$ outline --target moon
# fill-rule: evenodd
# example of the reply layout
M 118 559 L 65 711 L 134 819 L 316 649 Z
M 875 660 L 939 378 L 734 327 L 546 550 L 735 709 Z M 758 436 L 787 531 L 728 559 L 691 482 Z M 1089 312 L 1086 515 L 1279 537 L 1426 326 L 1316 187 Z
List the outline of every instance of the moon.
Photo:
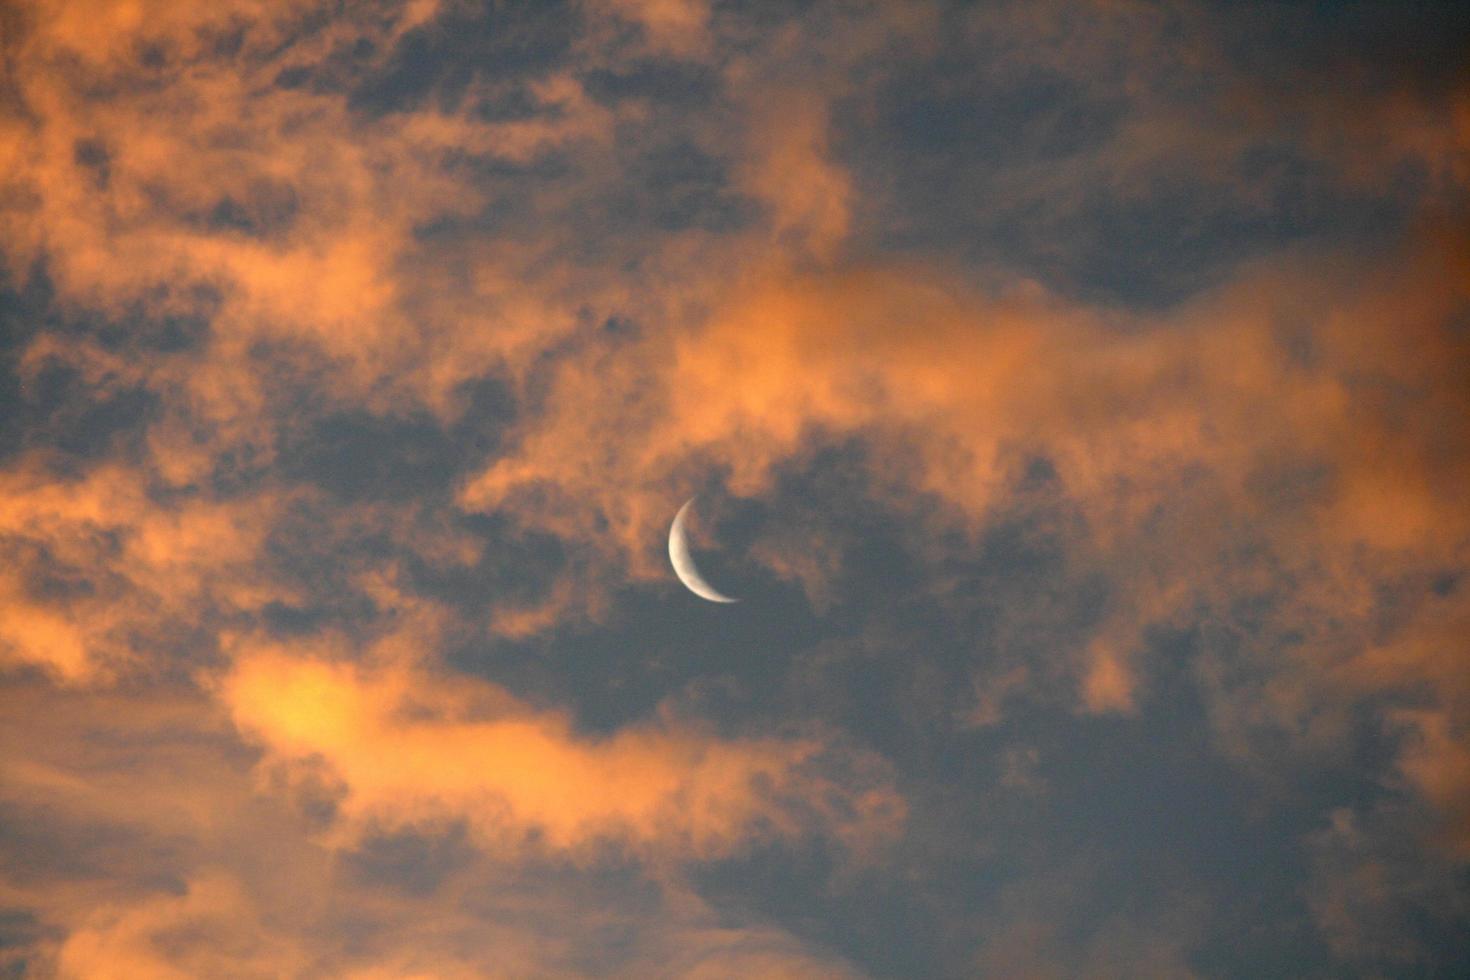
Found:
M 724 595 L 710 585 L 699 571 L 693 559 L 689 546 L 686 529 L 686 516 L 694 501 L 691 497 L 678 511 L 670 529 L 669 540 L 669 555 L 674 571 L 683 585 L 700 598 L 717 603 L 736 603 L 738 599 Z

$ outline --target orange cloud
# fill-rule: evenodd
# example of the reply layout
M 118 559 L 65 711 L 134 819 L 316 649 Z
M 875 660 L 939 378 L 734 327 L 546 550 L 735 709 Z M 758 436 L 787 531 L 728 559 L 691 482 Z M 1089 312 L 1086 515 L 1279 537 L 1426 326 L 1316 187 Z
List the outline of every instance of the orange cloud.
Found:
M 119 668 L 146 666 L 147 651 L 138 649 L 140 638 L 168 631 L 171 618 L 183 616 L 190 623 L 211 603 L 233 610 L 255 609 L 290 594 L 256 563 L 283 499 L 269 494 L 241 500 L 213 500 L 199 495 L 167 506 L 153 502 L 144 476 L 123 466 L 103 465 L 78 478 L 49 473 L 41 457 L 31 457 L 0 473 L 0 540 L 10 561 L 0 576 L 0 649 L 6 662 L 43 666 L 68 682 L 100 678 Z
M 1415 734 L 1400 761 L 1402 772 L 1445 817 L 1444 834 L 1452 849 L 1460 855 L 1470 855 L 1470 745 L 1462 728 L 1466 721 L 1463 713 L 1403 711 L 1395 717 Z M 1454 657 L 1462 651 L 1451 648 L 1447 654 Z
M 822 797 L 847 792 L 813 774 L 812 764 L 821 746 L 811 741 L 770 739 L 723 741 L 695 731 L 651 723 L 598 740 L 576 735 L 564 715 L 528 709 L 494 686 L 465 677 L 438 678 L 404 667 L 363 667 L 346 662 L 296 658 L 279 649 L 253 648 L 240 651 L 220 693 L 238 725 L 286 766 L 321 758 L 346 786 L 341 815 L 354 829 L 463 818 L 492 848 L 584 852 L 601 842 L 706 857 L 725 854 L 766 835 L 788 836 L 810 830 L 795 814 L 805 806 L 822 822 L 834 819 Z M 853 798 L 891 812 L 903 806 L 890 792 L 877 788 Z M 860 836 L 862 825 L 845 829 Z
M 1108 606 L 1089 634 L 1067 636 L 1042 667 L 1006 655 L 976 678 L 1018 670 L 1027 692 L 1071 698 L 1085 712 L 1136 712 L 1150 695 L 1149 631 L 1189 629 L 1203 618 L 1227 637 L 1246 631 L 1227 668 L 1207 654 L 1200 670 L 1211 693 L 1209 718 L 1223 751 L 1247 766 L 1275 765 L 1257 752 L 1264 731 L 1287 731 L 1297 751 L 1330 755 L 1342 743 L 1352 703 L 1427 683 L 1457 732 L 1467 716 L 1458 643 L 1447 639 L 1413 663 L 1373 670 L 1344 651 L 1364 649 L 1373 628 L 1375 583 L 1461 565 L 1470 546 L 1470 518 L 1458 489 L 1469 480 L 1464 338 L 1450 324 L 1466 302 L 1453 241 L 1424 236 L 1372 271 L 1354 261 L 1290 258 L 1244 269 L 1238 281 L 1145 323 L 1078 308 L 1029 288 L 991 296 L 911 269 L 798 272 L 768 268 L 721 297 L 705 322 L 560 367 L 547 414 L 524 423 L 517 447 L 467 484 L 460 499 L 466 507 L 498 511 L 571 540 L 598 540 L 638 576 L 665 576 L 658 550 L 669 514 L 701 474 L 719 473 L 735 495 L 764 495 L 778 472 L 823 445 L 861 438 L 880 486 L 897 507 L 919 510 L 927 496 L 974 533 L 1012 505 L 1027 460 L 1047 459 L 1079 523 L 1067 532 L 1069 571 L 1109 582 Z M 1415 784 L 1454 821 L 1460 805 L 1424 762 Z M 1271 610 L 1265 622 L 1237 628 L 1235 608 L 1245 596 L 1262 596 Z M 793 574 L 779 553 L 755 550 L 779 574 Z M 1452 779 L 1452 754 L 1440 751 L 1433 769 Z M 980 689 L 975 717 L 995 717 Z
M 850 226 L 852 189 L 846 172 L 831 161 L 827 145 L 829 124 L 825 104 L 809 95 L 784 92 L 770 97 L 774 104 L 760 113 L 750 136 L 753 157 L 744 174 L 744 184 L 755 197 L 769 205 L 772 213 L 772 230 L 777 239 L 821 257 L 828 257 L 847 235 Z
M 688 893 L 666 851 L 653 855 L 659 871 L 609 890 L 598 882 L 600 868 L 583 875 L 555 854 L 547 866 L 523 851 L 497 855 L 464 846 L 429 888 L 415 883 L 420 868 L 371 870 L 372 849 L 393 838 L 381 823 L 332 836 L 333 818 L 303 784 L 260 778 L 259 752 L 235 740 L 230 719 L 195 691 L 155 686 L 144 692 L 54 687 L 38 680 L 7 678 L 0 688 L 0 806 L 27 831 L 0 839 L 0 900 L 37 923 L 14 952 L 33 973 L 66 977 L 162 977 L 249 973 L 373 978 L 559 975 L 648 975 L 672 961 L 707 970 L 741 965 L 846 975 L 840 964 L 782 931 L 712 910 Z M 419 688 L 412 695 L 448 699 L 447 704 L 397 706 L 408 713 L 383 725 L 431 732 L 449 711 L 480 712 L 494 692 L 474 682 L 445 692 Z M 471 779 L 483 760 L 469 756 L 424 775 L 430 783 L 457 767 L 451 782 Z M 454 840 L 452 820 L 423 823 L 416 841 Z M 442 731 L 436 735 L 441 749 L 475 747 Z M 442 819 L 456 800 L 419 802 Z M 624 937 L 616 951 L 605 945 L 608 927 Z
M 647 46 L 652 51 L 681 58 L 702 58 L 708 56 L 710 41 L 709 25 L 711 14 L 707 0 L 595 0 L 587 5 L 594 11 L 606 13 L 638 25 L 644 33 Z
M 586 297 L 556 297 L 554 286 L 527 289 L 524 268 L 552 246 L 554 237 L 498 248 L 438 249 L 419 240 L 419 229 L 436 220 L 473 216 L 488 199 L 461 161 L 496 160 L 527 166 L 553 151 L 608 142 L 617 119 L 564 70 L 525 82 L 535 113 L 521 120 L 486 120 L 476 110 L 494 94 L 483 84 L 470 85 L 458 105 L 376 116 L 353 109 L 346 93 L 276 85 L 283 73 L 315 70 L 333 50 L 360 42 L 382 52 L 433 15 L 435 3 L 408 4 L 380 17 L 363 12 L 314 25 L 315 5 L 218 4 L 193 12 L 156 4 L 96 4 L 57 1 L 21 17 L 15 45 L 15 112 L 0 118 L 6 191 L 0 209 L 0 255 L 15 282 L 43 267 L 63 309 L 110 316 L 207 317 L 210 328 L 196 348 L 176 352 L 130 351 L 125 365 L 135 384 L 158 393 L 163 404 L 149 437 L 162 475 L 182 484 L 197 481 L 221 452 L 248 452 L 267 461 L 274 447 L 272 406 L 282 375 L 311 374 L 326 392 L 382 409 L 409 401 L 452 415 L 457 387 L 571 328 Z M 51 358 L 70 362 L 91 356 L 42 335 L 35 342 Z M 240 51 L 221 55 L 222 39 L 239 35 Z
M 190 882 L 183 896 L 163 895 L 121 906 L 101 904 L 62 943 L 56 957 L 56 974 L 61 977 L 119 978 L 148 977 L 171 980 L 211 975 L 298 975 L 311 969 L 310 953 L 294 944 L 283 944 L 278 935 L 266 942 L 259 913 L 235 881 L 225 876 L 205 876 Z

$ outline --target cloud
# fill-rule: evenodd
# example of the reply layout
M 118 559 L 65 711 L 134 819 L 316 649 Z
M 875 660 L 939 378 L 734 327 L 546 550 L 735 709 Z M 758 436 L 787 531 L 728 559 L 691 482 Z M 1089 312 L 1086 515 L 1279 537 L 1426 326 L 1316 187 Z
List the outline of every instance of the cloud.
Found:
M 1365 812 L 1346 808 L 1335 809 L 1309 839 L 1312 871 L 1305 894 L 1318 927 L 1337 955 L 1366 969 L 1404 971 L 1435 961 L 1437 945 L 1453 928 L 1451 921 L 1464 913 L 1464 898 L 1451 883 L 1449 867 L 1436 861 L 1422 865 L 1423 853 L 1403 843 L 1423 831 L 1417 824 L 1422 815 L 1387 804 Z
M 301 950 L 262 940 L 259 912 L 233 881 L 226 877 L 206 877 L 190 882 L 183 896 L 157 896 L 148 901 L 123 908 L 98 908 L 87 924 L 69 934 L 56 956 L 59 976 L 147 976 L 179 978 L 224 972 L 264 975 L 290 975 L 302 973 L 310 967 L 310 957 Z
M 812 768 L 821 746 L 811 741 L 767 739 L 727 742 L 697 732 L 651 725 L 619 731 L 605 741 L 578 737 L 562 715 L 529 709 L 498 688 L 466 678 L 433 679 L 401 668 L 368 669 L 344 663 L 294 659 L 278 650 L 240 651 L 221 692 L 238 726 L 285 765 L 321 761 L 343 783 L 342 818 L 351 826 L 412 824 L 423 820 L 465 819 L 488 847 L 516 852 L 524 848 L 587 853 L 601 843 L 705 858 L 730 853 L 750 840 L 817 830 L 845 810 L 902 812 L 902 801 L 881 786 L 850 789 L 823 780 Z M 861 814 L 852 826 L 831 828 L 860 838 L 865 831 Z M 819 821 L 813 828 L 802 825 L 804 816 Z M 872 829 L 888 832 L 880 820 Z
M 600 11 L 637 25 L 643 33 L 646 45 L 653 52 L 679 58 L 704 58 L 709 54 L 711 10 L 706 0 L 598 0 L 587 5 L 594 11 Z
M 1155 684 L 1154 634 L 1202 622 L 1251 639 L 1207 654 L 1200 665 L 1220 746 L 1247 765 L 1280 766 L 1267 748 L 1286 733 L 1300 760 L 1335 756 L 1353 706 L 1407 696 L 1426 683 L 1432 700 L 1461 717 L 1459 685 L 1443 674 L 1458 644 L 1446 639 L 1412 668 L 1342 686 L 1334 674 L 1361 654 L 1372 631 L 1409 629 L 1418 612 L 1385 627 L 1371 597 L 1374 588 L 1408 588 L 1463 562 L 1470 528 L 1457 495 L 1464 473 L 1463 339 L 1452 325 L 1466 298 L 1449 269 L 1457 253 L 1427 234 L 1370 270 L 1354 257 L 1285 257 L 1245 269 L 1237 281 L 1166 314 L 1131 320 L 1067 303 L 1032 286 L 988 294 L 908 270 L 765 271 L 719 300 L 700 329 L 647 337 L 558 367 L 549 411 L 525 423 L 514 449 L 468 483 L 460 499 L 469 508 L 514 514 L 528 526 L 602 545 L 637 575 L 660 575 L 655 555 L 667 515 L 704 473 L 746 498 L 776 493 L 779 479 L 823 447 L 857 440 L 887 501 L 916 514 L 938 502 L 953 523 L 977 536 L 1024 505 L 1028 467 L 1043 459 L 1070 518 L 1056 529 L 1073 583 L 1106 582 L 1106 603 L 1094 628 L 1068 634 L 1024 686 L 1046 700 L 1060 687 L 1081 711 L 1136 713 Z M 1003 670 L 1024 668 L 1034 651 L 1001 652 Z M 998 615 L 1016 615 L 1033 597 L 1020 595 Z M 1266 612 L 1242 622 L 1240 609 L 1250 601 Z M 1437 792 L 1450 814 L 1460 809 L 1446 789 Z M 757 550 L 779 575 L 788 565 Z M 1217 674 L 1216 651 L 1232 665 Z
M 797 10 L 607 0 L 536 13 L 450 4 L 47 2 L 1 12 L 7 67 L 0 88 L 0 699 L 6 731 L 2 895 L 26 917 L 17 968 L 32 972 L 388 976 L 934 973 L 937 964 L 1002 972 L 1188 975 L 1237 882 L 1172 882 L 1115 914 L 1107 896 L 1066 896 L 1086 874 L 1038 860 L 1076 829 L 1048 816 L 1091 812 L 1075 745 L 1134 731 L 1141 773 L 1226 766 L 1288 869 L 1294 928 L 1327 973 L 1381 961 L 1405 935 L 1424 964 L 1439 954 L 1416 916 L 1436 903 L 1463 920 L 1463 887 L 1435 870 L 1467 855 L 1467 394 L 1466 89 L 1416 13 L 1237 12 L 1194 4 L 806 5 Z M 668 518 L 694 492 L 755 524 L 747 569 L 773 610 L 715 630 L 657 603 Z M 880 955 L 866 925 L 882 919 L 943 939 Z M 1029 852 L 990 814 L 1028 806 Z M 1013 899 L 996 926 L 957 912 Z
M 64 306 L 114 317 L 205 317 L 210 328 L 196 347 L 167 355 L 141 349 L 128 365 L 138 384 L 162 394 L 165 406 L 150 435 L 163 474 L 183 484 L 201 478 L 218 452 L 248 448 L 267 459 L 274 443 L 274 402 L 292 397 L 281 382 L 304 375 L 353 402 L 376 390 L 381 405 L 415 400 L 448 411 L 458 386 L 495 366 L 530 339 L 565 330 L 572 315 L 553 295 L 505 295 L 519 264 L 545 244 L 427 256 L 418 231 L 434 222 L 471 219 L 492 195 L 465 171 L 464 160 L 531 166 L 551 153 L 608 140 L 615 117 L 564 71 L 527 80 L 523 91 L 537 110 L 525 118 L 492 122 L 479 111 L 497 95 L 485 86 L 472 86 L 446 108 L 374 115 L 353 108 L 348 90 L 278 83 L 293 72 L 323 71 L 354 44 L 385 51 L 432 16 L 433 5 L 413 5 L 385 14 L 312 21 L 312 5 L 266 10 L 249 3 L 185 15 L 175 12 L 91 18 L 89 5 L 61 5 L 23 20 L 11 108 L 5 255 L 13 280 L 42 268 Z M 456 296 L 414 286 L 414 277 L 425 273 L 454 280 Z M 66 347 L 52 344 L 49 357 L 72 359 Z M 380 55 L 346 74 L 382 66 Z M 105 99 L 87 86 L 108 85 Z
M 1414 734 L 1400 761 L 1401 770 L 1410 781 L 1444 816 L 1444 834 L 1453 850 L 1463 855 L 1470 844 L 1470 750 L 1455 734 L 1454 726 L 1462 722 L 1459 710 L 1434 712 L 1404 712 L 1393 719 L 1409 728 Z
M 54 471 L 37 455 L 16 462 L 0 478 L 0 536 L 13 562 L 0 581 L 7 602 L 0 616 L 0 644 L 8 661 L 43 666 L 65 681 L 83 681 L 153 666 L 145 658 L 151 641 L 157 654 L 164 655 L 174 616 L 190 623 L 210 613 L 258 609 L 291 593 L 258 565 L 270 525 L 285 501 L 274 493 L 233 501 L 188 496 L 169 507 L 155 504 L 144 476 L 123 466 L 105 465 L 79 476 Z
M 641 975 L 674 961 L 694 972 L 751 967 L 857 975 L 837 958 L 772 925 L 711 908 L 687 890 L 682 863 L 758 846 L 761 836 L 861 831 L 848 806 L 897 802 L 881 783 L 849 787 L 780 768 L 809 747 L 775 739 L 729 744 L 688 731 L 648 729 L 599 742 L 573 735 L 553 713 L 534 711 L 481 681 L 417 678 L 404 667 L 373 669 L 250 650 L 225 682 L 220 703 L 185 685 L 129 691 L 55 686 L 39 678 L 8 678 L 3 692 L 4 790 L 0 795 L 0 896 L 8 907 L 27 909 L 37 927 L 17 952 L 31 973 L 85 977 L 126 969 L 155 976 L 251 971 L 272 975 L 405 976 Z M 236 725 L 252 724 L 250 744 L 236 738 Z M 317 684 L 317 699 L 303 701 L 309 683 Z M 274 692 L 251 686 L 276 681 Z
M 1329 272 L 1312 284 L 1280 267 L 1263 268 L 1220 296 L 1125 333 L 1094 312 L 1070 307 L 1027 286 L 1012 296 L 989 296 L 909 270 L 852 270 L 811 276 L 772 271 L 731 291 L 701 330 L 651 338 L 620 351 L 615 364 L 606 348 L 557 368 L 550 410 L 524 426 L 518 447 L 468 484 L 462 499 L 476 509 L 507 505 L 521 488 L 556 487 L 527 500 L 527 515 L 549 527 L 568 527 L 552 508 L 597 507 L 627 549 L 646 548 L 655 536 L 642 515 L 664 514 L 668 502 L 648 503 L 641 494 L 695 460 L 726 469 L 734 492 L 751 495 L 768 487 L 773 468 L 821 443 L 859 434 L 879 451 L 912 455 L 914 489 L 937 494 L 978 522 L 995 509 L 1028 456 L 1048 458 L 1066 489 L 1086 508 L 1098 535 L 1124 535 L 1150 518 L 1191 468 L 1210 474 L 1219 497 L 1206 503 L 1297 522 L 1282 535 L 1320 534 L 1390 550 L 1416 547 L 1463 522 L 1448 490 L 1457 462 L 1423 428 L 1389 445 L 1370 380 L 1359 378 L 1370 363 L 1388 380 L 1396 370 L 1378 309 L 1393 289 L 1387 281 L 1331 296 L 1340 274 Z M 1431 275 L 1418 284 L 1419 310 L 1399 308 L 1395 335 L 1408 328 L 1451 362 L 1458 342 L 1442 326 L 1459 300 L 1455 288 Z M 1293 510 L 1266 496 L 1275 473 L 1319 465 L 1331 475 L 1325 490 Z M 1299 337 L 1280 336 L 1273 324 L 1300 311 L 1308 293 L 1334 310 L 1338 321 Z M 1420 375 L 1402 397 L 1423 401 L 1427 420 L 1455 405 L 1454 379 Z M 1312 345 L 1320 359 L 1315 366 L 1299 363 L 1289 344 Z M 1261 428 L 1265 393 L 1274 393 L 1277 428 Z M 1373 464 L 1384 451 L 1404 457 L 1390 472 Z M 1396 270 L 1421 260 L 1412 254 Z
M 849 200 L 853 193 L 848 175 L 831 161 L 826 136 L 829 124 L 824 106 L 805 97 L 793 101 L 783 93 L 774 97 L 780 104 L 764 111 L 750 138 L 761 151 L 749 166 L 744 181 L 754 196 L 771 207 L 774 234 L 818 255 L 827 256 L 846 238 L 851 218 Z

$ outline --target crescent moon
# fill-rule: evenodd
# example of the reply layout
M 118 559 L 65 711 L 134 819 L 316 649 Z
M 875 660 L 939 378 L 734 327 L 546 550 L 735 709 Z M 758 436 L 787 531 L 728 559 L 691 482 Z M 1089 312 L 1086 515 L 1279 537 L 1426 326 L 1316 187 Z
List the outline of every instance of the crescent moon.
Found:
M 691 497 L 679 510 L 672 524 L 669 536 L 669 555 L 674 570 L 682 584 L 699 597 L 715 603 L 736 603 L 738 599 L 724 595 L 710 585 L 704 578 L 695 564 L 689 546 L 686 529 L 686 515 L 695 499 Z

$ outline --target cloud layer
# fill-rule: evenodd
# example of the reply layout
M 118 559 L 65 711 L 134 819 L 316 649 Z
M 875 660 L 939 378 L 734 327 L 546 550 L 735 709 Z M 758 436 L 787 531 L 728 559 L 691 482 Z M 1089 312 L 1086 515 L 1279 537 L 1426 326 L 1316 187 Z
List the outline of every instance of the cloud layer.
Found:
M 517 10 L 462 3 L 47 3 L 0 9 L 0 727 L 0 966 L 18 976 L 1081 976 L 1442 975 L 1470 915 L 1470 680 L 1463 637 L 1470 626 L 1470 241 L 1470 96 L 1453 13 L 1123 3 L 734 5 L 600 0 Z M 748 601 L 715 611 L 678 592 L 662 559 L 668 520 L 697 494 L 696 546 Z

